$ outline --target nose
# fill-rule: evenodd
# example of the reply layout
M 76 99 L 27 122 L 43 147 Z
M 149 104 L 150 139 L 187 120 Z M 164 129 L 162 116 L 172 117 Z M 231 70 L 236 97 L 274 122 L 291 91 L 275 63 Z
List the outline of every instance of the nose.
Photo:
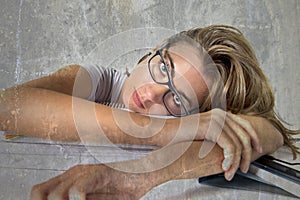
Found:
M 152 103 L 158 104 L 162 104 L 163 102 L 163 95 L 169 90 L 168 86 L 164 85 L 157 84 L 153 83 L 154 84 L 149 84 L 144 87 L 145 91 L 143 93 L 142 97 L 143 99 L 145 104 L 154 104 Z

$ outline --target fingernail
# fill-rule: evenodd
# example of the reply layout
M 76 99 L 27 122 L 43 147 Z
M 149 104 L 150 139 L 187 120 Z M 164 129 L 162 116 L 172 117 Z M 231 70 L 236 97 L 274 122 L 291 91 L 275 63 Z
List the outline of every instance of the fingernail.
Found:
M 229 157 L 229 151 L 226 149 L 224 149 L 224 156 L 225 158 Z
M 231 181 L 233 177 L 232 173 L 227 173 L 226 175 L 226 179 L 229 181 Z
M 260 145 L 259 152 L 259 153 L 263 153 L 263 149 Z
M 224 149 L 224 159 L 222 165 L 223 170 L 227 170 L 229 168 L 230 160 L 229 151 L 226 149 Z
M 249 169 L 249 166 L 248 166 L 242 171 L 245 173 L 247 173 Z
M 223 170 L 227 170 L 229 167 L 229 159 L 227 158 L 226 157 L 222 164 L 222 166 Z

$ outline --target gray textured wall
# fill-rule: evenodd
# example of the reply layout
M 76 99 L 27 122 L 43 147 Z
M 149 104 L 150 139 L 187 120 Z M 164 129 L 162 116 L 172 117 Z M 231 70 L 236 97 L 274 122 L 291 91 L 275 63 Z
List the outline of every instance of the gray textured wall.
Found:
M 67 64 L 75 63 L 82 64 L 99 62 L 104 65 L 113 65 L 124 71 L 125 66 L 132 68 L 137 59 L 149 49 L 171 34 L 183 30 L 198 26 L 204 26 L 212 24 L 228 24 L 233 25 L 241 29 L 254 47 L 262 67 L 270 81 L 274 89 L 276 97 L 276 109 L 284 119 L 293 124 L 295 128 L 300 128 L 300 70 L 299 66 L 300 60 L 299 40 L 300 0 L 209 0 L 205 1 L 189 0 L 151 0 L 147 1 L 129 0 L 119 1 L 99 0 L 46 0 L 42 1 L 34 0 L 1 0 L 0 7 L 0 89 L 8 87 L 53 72 Z M 11 169 L 15 164 L 18 168 L 18 159 L 23 160 L 14 155 L 10 156 L 10 152 L 19 152 L 10 144 L 5 143 L 0 152 L 8 152 L 8 154 L 2 153 L 1 165 L 8 165 L 7 169 L 1 168 L 0 178 L 1 192 L 0 199 L 20 197 L 28 194 L 30 189 L 28 182 L 35 184 L 55 175 L 41 171 L 20 171 Z M 179 191 L 192 183 L 172 182 L 168 189 L 175 188 Z M 206 192 L 219 199 L 225 199 L 219 193 L 215 193 L 215 189 L 203 188 Z M 160 187 L 156 193 L 150 193 L 150 197 L 157 197 L 161 195 Z M 227 195 L 228 199 L 232 199 L 232 193 L 224 191 Z M 244 193 L 234 193 L 237 199 Z M 261 194 L 256 194 L 257 198 L 262 198 Z M 40 150 L 37 146 L 33 151 Z M 183 195 L 177 198 L 184 199 Z M 38 159 L 39 163 L 44 159 Z
M 287 120 L 299 128 L 300 124 L 300 97 L 299 90 L 300 86 L 299 65 L 300 61 L 299 40 L 300 0 L 219 0 L 203 1 L 189 0 L 185 1 L 175 0 L 156 0 L 148 1 L 128 0 L 124 1 L 68 0 L 47 0 L 43 1 L 29 0 L 1 0 L 0 17 L 0 89 L 50 73 L 67 64 L 74 63 L 82 64 L 88 61 L 94 61 L 87 55 L 101 55 L 107 59 L 103 62 L 115 63 L 117 67 L 127 66 L 132 67 L 138 57 L 154 44 L 158 44 L 167 35 L 178 31 L 198 26 L 204 26 L 212 24 L 229 24 L 240 28 L 253 45 L 256 51 L 262 67 L 270 80 L 276 95 L 276 107 L 280 114 Z M 137 37 L 139 37 L 138 42 L 153 42 L 128 48 Z M 147 27 L 157 27 L 144 34 L 138 36 L 139 30 Z M 102 42 L 117 36 L 118 42 Z M 121 49 L 126 49 L 117 53 L 117 59 L 114 52 Z M 131 38 L 127 36 L 132 34 L 132 30 L 134 34 Z

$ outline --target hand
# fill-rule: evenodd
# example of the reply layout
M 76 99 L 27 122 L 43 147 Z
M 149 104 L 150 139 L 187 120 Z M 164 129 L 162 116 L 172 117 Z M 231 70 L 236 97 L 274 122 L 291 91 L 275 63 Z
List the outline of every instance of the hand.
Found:
M 253 149 L 262 154 L 262 148 L 258 137 L 256 132 L 249 121 L 242 118 L 242 115 L 236 115 L 229 112 L 226 112 L 220 109 L 214 109 L 208 112 L 203 113 L 204 117 L 204 121 L 201 117 L 201 123 L 206 123 L 205 130 L 206 134 L 205 134 L 203 139 L 217 143 L 223 150 L 224 155 L 224 159 L 222 163 L 222 167 L 225 172 L 225 177 L 227 180 L 231 180 L 239 167 L 242 172 L 246 173 L 248 170 L 251 162 L 251 158 Z M 207 132 L 209 126 L 211 131 Z
M 151 177 L 145 173 L 143 174 L 137 174 L 121 172 L 108 167 L 107 165 L 79 165 L 72 168 L 60 175 L 41 184 L 34 186 L 31 192 L 31 200 L 36 200 L 53 199 L 57 200 L 74 199 L 79 199 L 83 200 L 88 199 L 126 199 L 130 200 L 134 199 L 138 199 L 143 196 L 146 192 L 152 188 L 151 183 Z

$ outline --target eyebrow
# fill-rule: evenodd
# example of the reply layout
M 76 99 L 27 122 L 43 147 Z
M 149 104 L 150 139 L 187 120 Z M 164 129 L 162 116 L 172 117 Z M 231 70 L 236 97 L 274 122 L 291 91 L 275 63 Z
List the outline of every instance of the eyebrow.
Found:
M 171 73 L 171 77 L 173 81 L 173 77 L 175 72 L 175 67 L 173 63 L 172 59 L 169 53 L 168 54 L 168 49 L 166 49 L 166 53 L 165 54 L 169 60 L 169 61 L 171 65 L 172 70 Z M 175 88 L 178 93 L 185 98 L 188 103 L 190 108 L 192 107 L 192 103 L 191 101 L 186 94 L 180 91 L 176 88 Z M 162 55 L 163 57 L 165 56 L 163 55 Z M 175 87 L 175 86 L 173 83 L 174 87 Z

